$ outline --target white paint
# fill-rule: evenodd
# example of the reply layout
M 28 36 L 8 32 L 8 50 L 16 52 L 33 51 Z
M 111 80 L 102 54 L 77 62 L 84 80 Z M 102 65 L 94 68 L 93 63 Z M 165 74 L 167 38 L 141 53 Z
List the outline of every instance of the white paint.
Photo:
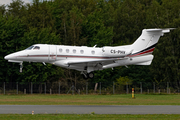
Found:
M 21 63 L 24 61 L 29 62 L 42 62 L 43 64 L 48 63 L 58 66 L 70 69 L 73 69 L 84 72 L 84 74 L 87 74 L 96 70 L 101 70 L 109 68 L 118 67 L 116 66 L 138 65 L 150 65 L 154 57 L 152 53 L 161 35 L 168 32 L 168 31 L 172 30 L 172 28 L 168 28 L 166 29 L 145 29 L 143 30 L 141 35 L 132 45 L 120 46 L 110 47 L 112 46 L 107 46 L 100 48 L 96 47 L 78 46 L 55 45 L 40 44 L 36 44 L 24 50 L 10 54 L 10 55 L 5 56 L 5 59 L 10 61 L 8 62 L 12 62 Z

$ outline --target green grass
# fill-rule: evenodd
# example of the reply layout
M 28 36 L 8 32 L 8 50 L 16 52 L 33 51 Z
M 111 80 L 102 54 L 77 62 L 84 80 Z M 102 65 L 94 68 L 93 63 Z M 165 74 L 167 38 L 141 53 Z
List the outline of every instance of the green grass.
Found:
M 0 105 L 180 105 L 180 95 L 153 95 L 137 94 L 135 99 L 132 99 L 131 94 L 125 95 L 127 94 L 117 95 L 48 95 L 38 94 L 34 94 L 32 95 L 0 95 Z
M 0 104 L 3 105 L 180 105 L 180 95 L 153 95 L 137 94 L 135 99 L 132 99 L 130 94 L 126 95 L 125 94 L 119 95 L 50 95 L 34 94 L 32 95 L 0 95 Z M 86 120 L 93 120 L 91 119 L 100 120 L 110 120 L 108 119 L 115 120 L 150 120 L 154 119 L 161 120 L 180 120 L 180 115 L 170 115 L 164 114 L 156 115 L 158 114 L 148 115 L 121 115 L 113 114 L 115 115 L 110 114 L 102 115 L 101 115 L 93 113 L 89 114 L 38 114 L 33 115 L 29 114 L 0 114 L 0 120 L 30 120 L 34 119 L 39 120 L 60 120 L 77 120 L 81 119 Z
M 150 120 L 154 119 L 159 120 L 180 120 L 180 115 L 168 115 L 164 114 L 156 115 L 124 115 L 106 115 L 90 114 L 70 114 L 72 115 L 66 114 L 58 114 L 50 115 L 44 114 L 30 115 L 14 114 L 16 115 L 10 114 L 6 115 L 6 114 L 4 115 L 0 115 L 0 119 L 3 120 L 40 120 L 38 119 L 45 120 L 73 120 L 93 120 L 91 119 L 100 120 L 132 120 Z

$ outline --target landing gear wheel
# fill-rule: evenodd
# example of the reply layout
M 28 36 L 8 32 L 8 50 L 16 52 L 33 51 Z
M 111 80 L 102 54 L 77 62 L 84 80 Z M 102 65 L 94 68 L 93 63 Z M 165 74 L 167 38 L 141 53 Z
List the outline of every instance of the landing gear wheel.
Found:
M 82 74 L 84 79 L 86 79 L 90 78 L 90 79 L 94 78 L 94 73 L 92 72 L 89 73 L 85 72 L 81 72 L 81 74 Z
M 84 71 L 82 71 L 81 74 L 82 74 L 84 79 L 86 79 L 90 78 L 90 79 L 94 78 L 94 73 L 92 72 L 88 73 Z
M 94 78 L 94 74 L 95 73 L 91 72 L 88 74 L 88 76 L 90 79 Z

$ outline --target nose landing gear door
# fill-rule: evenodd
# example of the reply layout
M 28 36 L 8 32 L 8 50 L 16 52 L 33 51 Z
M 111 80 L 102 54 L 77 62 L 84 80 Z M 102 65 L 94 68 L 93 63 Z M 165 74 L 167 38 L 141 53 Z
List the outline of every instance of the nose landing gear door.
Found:
M 49 45 L 49 61 L 55 61 L 57 56 L 57 52 L 56 47 L 55 45 Z

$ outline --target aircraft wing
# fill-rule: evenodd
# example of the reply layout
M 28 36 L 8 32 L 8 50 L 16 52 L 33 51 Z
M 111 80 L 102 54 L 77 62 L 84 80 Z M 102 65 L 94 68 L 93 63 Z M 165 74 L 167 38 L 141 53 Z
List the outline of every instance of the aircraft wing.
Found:
M 82 63 L 86 64 L 88 63 L 92 64 L 95 63 L 93 64 L 100 63 L 104 65 L 108 64 L 113 63 L 118 60 L 121 60 L 128 59 L 128 57 L 123 57 L 125 58 L 115 58 L 101 59 L 94 59 L 88 60 L 90 59 L 84 60 L 71 60 L 66 62 L 66 64 L 71 65 L 80 64 L 84 64 Z
M 104 65 L 107 65 L 112 64 L 117 62 L 115 61 L 128 59 L 128 57 L 123 57 L 125 58 L 112 58 L 96 59 L 84 59 L 80 60 L 82 59 L 76 60 L 67 60 L 63 62 L 63 64 L 67 66 L 67 68 L 74 69 L 80 71 L 82 71 L 87 68 L 87 72 L 89 73 L 89 72 L 97 70 L 101 70 Z M 56 63 L 56 64 L 60 64 L 60 63 Z M 61 63 L 62 64 L 62 61 Z

